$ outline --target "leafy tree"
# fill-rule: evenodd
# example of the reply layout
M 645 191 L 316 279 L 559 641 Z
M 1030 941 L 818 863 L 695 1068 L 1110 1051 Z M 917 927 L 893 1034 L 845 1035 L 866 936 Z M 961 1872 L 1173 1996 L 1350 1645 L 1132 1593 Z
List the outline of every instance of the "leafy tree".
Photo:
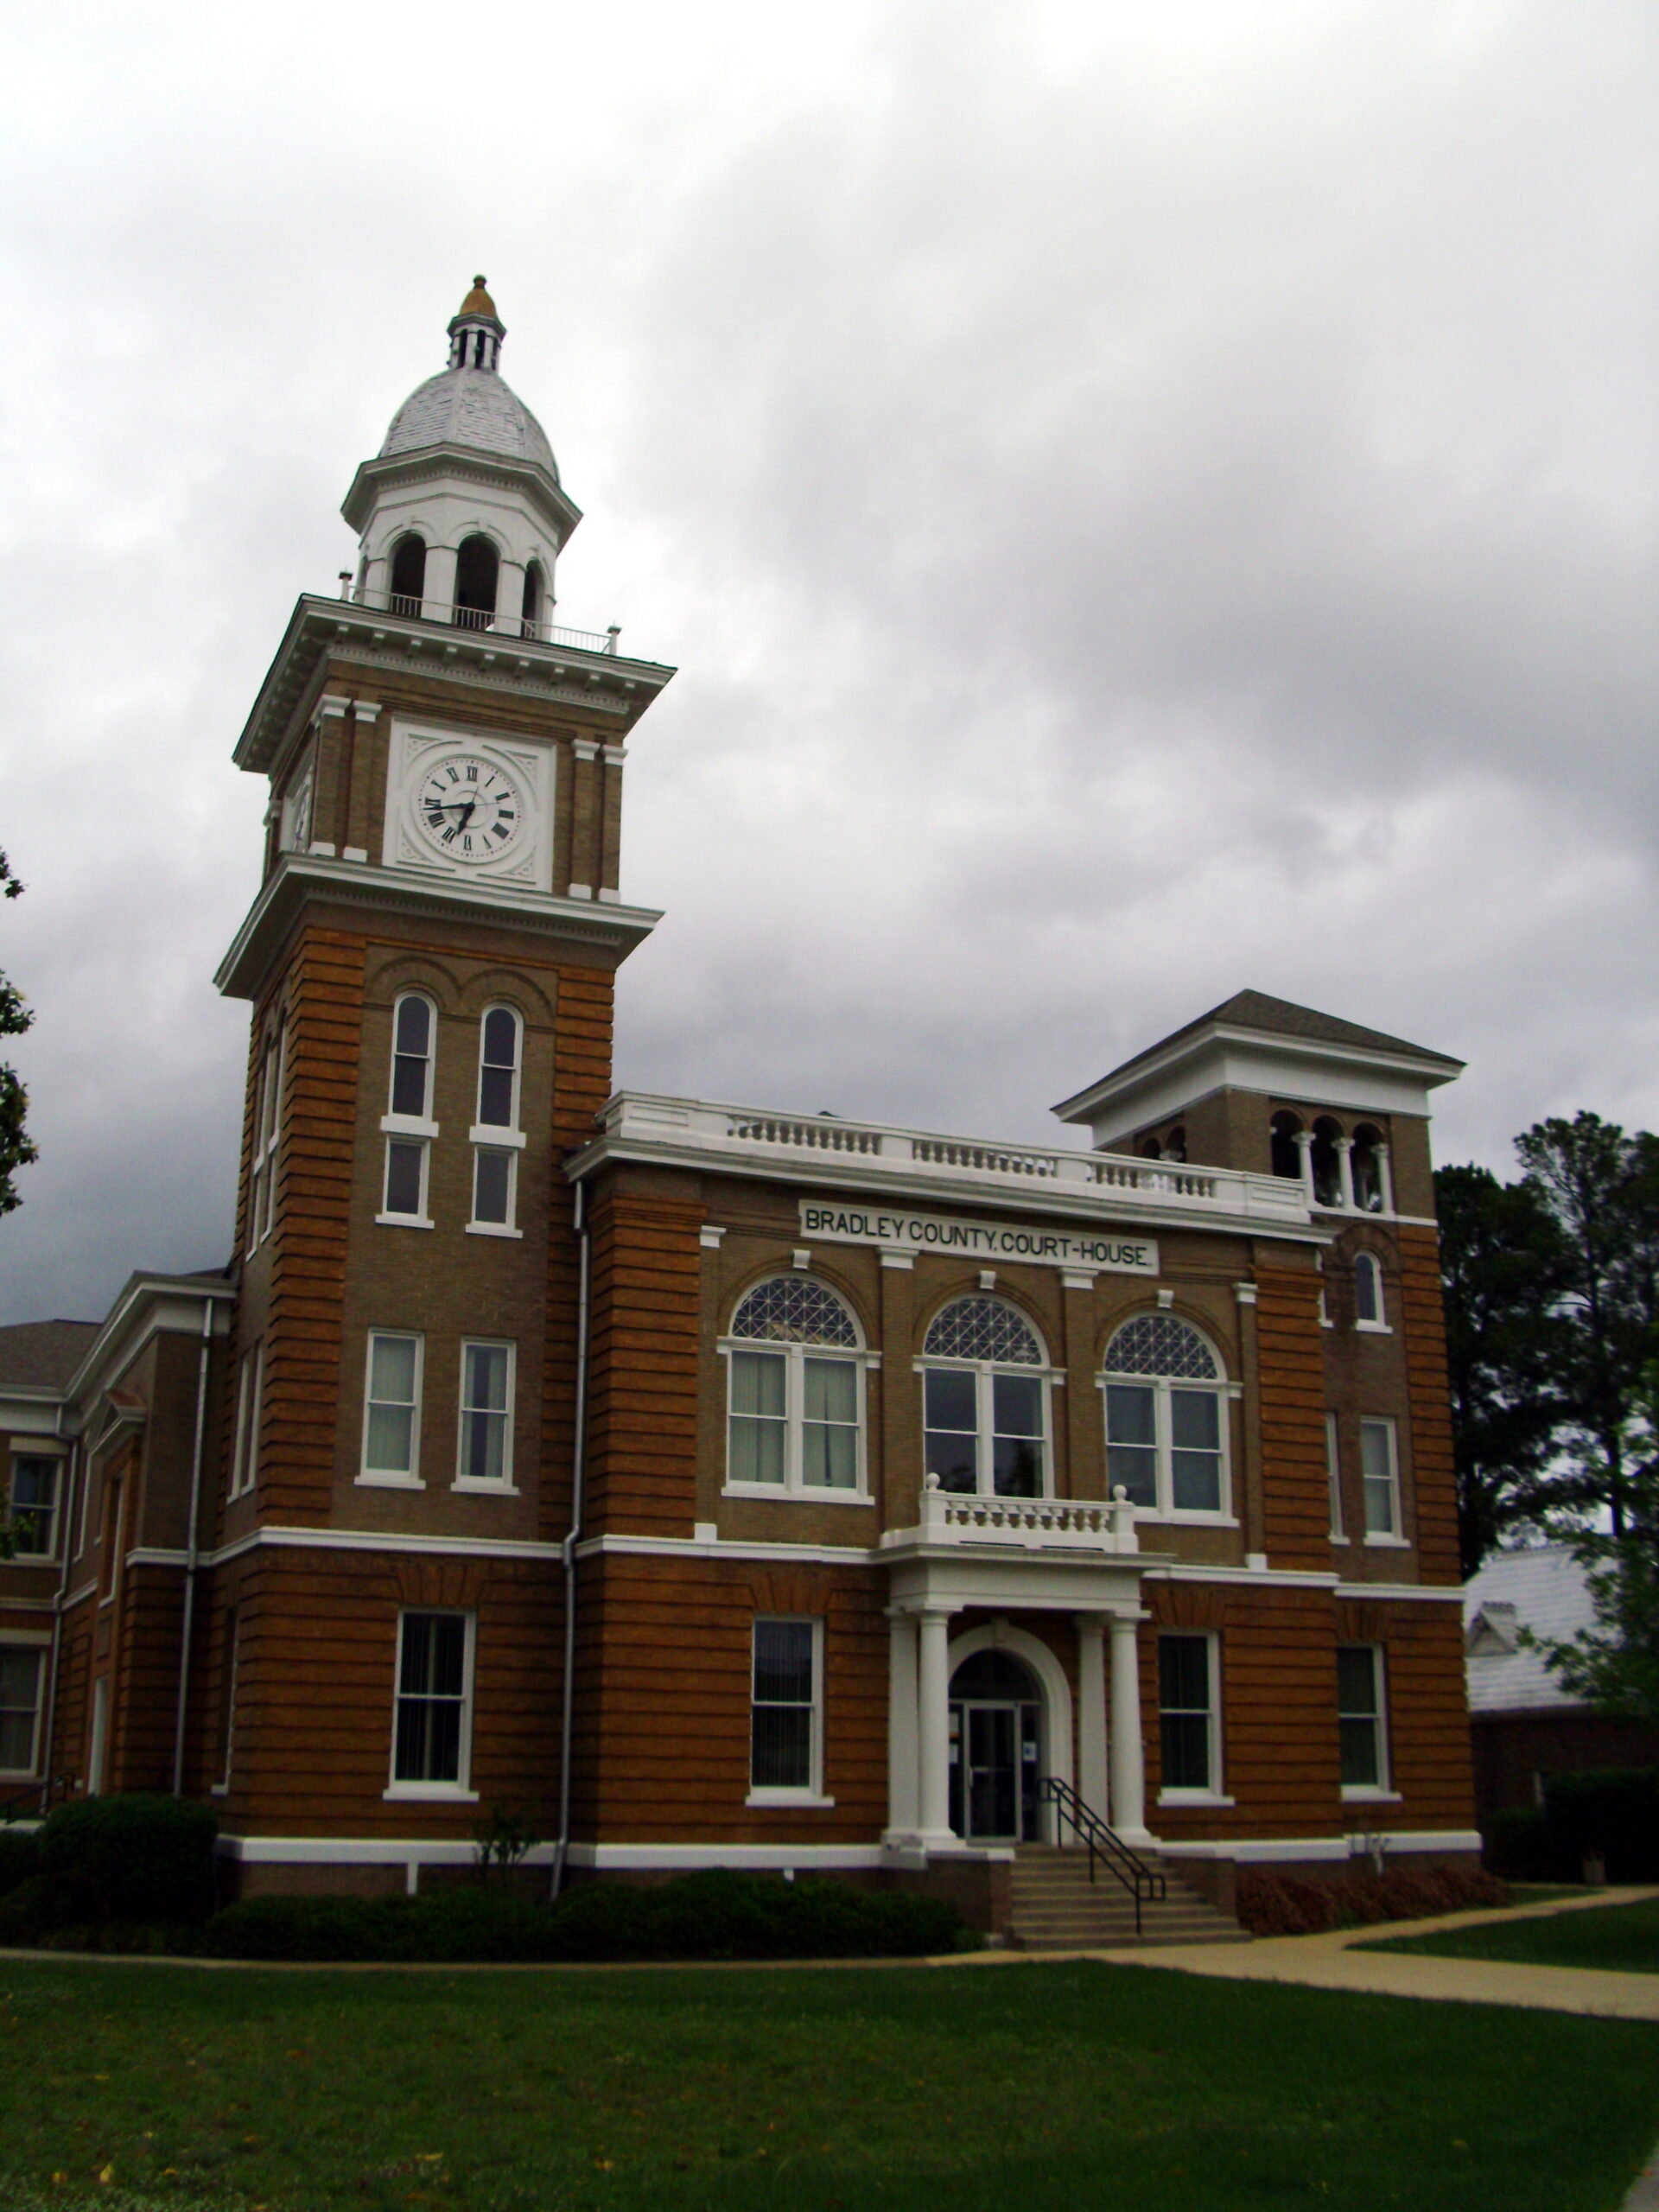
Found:
M 1550 1452 L 1569 1409 L 1548 1378 L 1560 1363 L 1561 1328 L 1555 1309 L 1563 1287 L 1567 1255 L 1555 1217 L 1529 1184 L 1503 1185 L 1486 1168 L 1470 1165 L 1445 1167 L 1435 1173 L 1463 1571 L 1469 1575 L 1511 1529 L 1535 1522 L 1547 1509 Z
M 1585 1565 L 1595 1616 L 1592 1625 L 1571 1641 L 1530 1637 L 1569 1691 L 1597 1707 L 1620 1716 L 1659 1726 L 1659 1365 L 1649 1366 L 1637 1394 L 1637 1412 L 1625 1428 L 1622 1481 L 1624 1526 L 1618 1535 L 1585 1531 L 1574 1540 L 1574 1550 Z
M 24 1131 L 28 1093 L 12 1067 L 0 1064 L 0 1216 L 12 1211 L 22 1202 L 15 1185 L 15 1171 L 37 1159 L 37 1149 Z M 31 1026 L 34 1017 L 19 992 L 0 971 L 0 1037 L 22 1034 Z M 7 899 L 19 897 L 24 887 L 13 876 L 4 852 L 0 851 L 0 885 Z
M 1615 1539 L 1624 1536 L 1630 1521 L 1632 1478 L 1627 1435 L 1643 1390 L 1644 1370 L 1659 1349 L 1659 1141 L 1581 1111 L 1571 1122 L 1557 1117 L 1539 1122 L 1516 1140 L 1527 1188 L 1552 1217 L 1559 1235 L 1562 1262 L 1554 1307 L 1557 1325 L 1539 1385 L 1562 1407 L 1561 1440 L 1567 1451 L 1550 1487 L 1554 1503 L 1584 1515 L 1606 1510 Z

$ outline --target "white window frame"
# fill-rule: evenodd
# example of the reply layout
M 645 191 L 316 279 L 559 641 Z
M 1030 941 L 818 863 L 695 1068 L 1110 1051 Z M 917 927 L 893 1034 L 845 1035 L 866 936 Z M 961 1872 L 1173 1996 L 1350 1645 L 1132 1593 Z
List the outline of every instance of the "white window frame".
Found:
M 1354 1264 L 1355 1285 L 1355 1328 L 1360 1333 L 1392 1334 L 1389 1321 L 1383 1271 L 1378 1256 L 1368 1249 L 1363 1249 L 1355 1254 Z M 1361 1315 L 1362 1296 L 1360 1287 L 1362 1272 L 1369 1274 L 1374 1285 L 1376 1313 L 1374 1318 L 1367 1319 Z
M 508 1132 L 499 1132 L 493 1142 L 474 1141 L 469 1209 L 471 1217 L 466 1226 L 467 1234 L 518 1240 L 524 1236 L 524 1231 L 517 1224 L 518 1187 L 520 1152 L 514 1146 L 523 1147 L 523 1137 L 513 1140 Z M 478 1180 L 480 1159 L 486 1154 L 505 1157 L 507 1163 L 506 1220 L 499 1223 L 484 1221 L 478 1217 Z M 487 1133 L 474 1128 L 473 1137 L 477 1141 Z
M 1213 1382 L 1102 1370 L 1096 1380 L 1100 1396 L 1109 1491 L 1115 1489 L 1109 1473 L 1110 1434 L 1109 1388 L 1145 1386 L 1154 1393 L 1156 1503 L 1151 1505 L 1131 1502 L 1136 1521 L 1232 1527 L 1239 1525 L 1232 1506 L 1232 1405 L 1243 1397 L 1243 1384 L 1228 1379 L 1226 1363 L 1212 1337 L 1183 1314 L 1168 1317 L 1193 1332 L 1215 1360 L 1219 1379 Z M 1176 1389 L 1211 1394 L 1217 1400 L 1220 1503 L 1217 1510 L 1175 1507 L 1173 1501 L 1173 1451 L 1172 1392 Z M 1114 1325 L 1106 1349 L 1108 1353 L 1121 1328 L 1139 1316 L 1130 1313 Z
M 243 1355 L 238 1380 L 237 1420 L 228 1497 L 233 1500 L 251 1493 L 257 1484 L 260 1433 L 263 1414 L 264 1343 L 263 1338 Z
M 1392 1418 L 1363 1415 L 1359 1422 L 1365 1545 L 1376 1548 L 1409 1548 L 1404 1531 L 1396 1422 Z M 1373 1500 L 1384 1488 L 1384 1478 L 1372 1475 L 1368 1465 L 1366 1442 L 1368 1433 L 1379 1433 L 1385 1438 L 1388 1465 L 1386 1486 L 1389 1518 L 1387 1527 L 1372 1527 Z
M 1388 1715 L 1388 1674 L 1384 1646 L 1376 1643 L 1340 1643 L 1337 1650 L 1363 1650 L 1370 1656 L 1375 1711 L 1370 1714 L 1345 1713 L 1342 1707 L 1339 1670 L 1337 1703 L 1339 1733 L 1343 1720 L 1370 1719 L 1375 1732 L 1376 1782 L 1365 1784 L 1340 1783 L 1340 1797 L 1344 1803 L 1399 1802 L 1399 1793 L 1392 1788 L 1390 1745 Z
M 371 1327 L 366 1334 L 364 1379 L 364 1407 L 358 1484 L 416 1491 L 426 1487 L 420 1476 L 425 1338 L 419 1332 L 402 1329 Z M 370 1468 L 367 1459 L 372 1411 L 375 1402 L 403 1404 L 407 1402 L 375 1401 L 371 1397 L 375 1345 L 381 1340 L 410 1341 L 415 1346 L 414 1393 L 410 1433 L 410 1469 L 407 1472 Z
M 400 1608 L 397 1617 L 397 1639 L 387 1787 L 382 1795 L 385 1801 L 478 1802 L 478 1793 L 469 1786 L 475 1684 L 476 1615 L 473 1611 L 453 1607 L 415 1605 Z M 405 1655 L 404 1624 L 411 1616 L 461 1618 L 465 1625 L 457 1778 L 454 1782 L 398 1780 L 397 1770 L 398 1729 Z
M 1328 1410 L 1325 1416 L 1328 1491 L 1331 1525 L 1329 1540 L 1333 1543 L 1348 1544 L 1343 1500 L 1338 1415 Z
M 517 1007 L 505 1001 L 495 1001 L 485 1007 L 479 1020 L 478 1070 L 475 1098 L 475 1122 L 470 1135 L 474 1143 L 495 1146 L 510 1145 L 516 1140 L 521 1142 L 521 1113 L 524 1031 L 524 1018 Z M 486 1123 L 483 1117 L 483 1096 L 486 1066 L 484 1057 L 486 1027 L 492 1014 L 504 1011 L 511 1016 L 514 1026 L 514 1049 L 510 1116 L 506 1123 Z
M 281 1130 L 280 1108 L 286 1057 L 286 1020 L 280 1020 L 268 1032 L 261 1055 L 257 1093 L 249 1192 L 249 1255 L 257 1251 L 274 1227 L 276 1165 Z
M 1207 1725 L 1206 1761 L 1210 1780 L 1203 1788 L 1160 1784 L 1158 1802 L 1160 1805 L 1227 1806 L 1236 1802 L 1224 1792 L 1222 1756 L 1221 1700 L 1222 1672 L 1219 1635 L 1214 1631 L 1167 1625 L 1158 1629 L 1158 1707 L 1161 1776 L 1162 1722 L 1166 1710 L 1162 1696 L 1161 1656 L 1164 1642 L 1172 1639 L 1201 1642 L 1205 1647 L 1207 1707 L 1205 1716 Z M 1189 1713 L 1191 1708 L 1166 1708 L 1173 1712 Z
M 1004 1376 L 1034 1380 L 1039 1385 L 1043 1479 L 1036 1501 L 1055 1497 L 1053 1389 L 1065 1384 L 1066 1374 L 1052 1364 L 1044 1335 L 1028 1313 L 1008 1300 L 1000 1299 L 1027 1328 L 1042 1356 L 1040 1363 L 971 1359 L 922 1352 L 913 1362 L 914 1371 L 921 1379 L 920 1425 L 923 1480 L 926 1482 L 927 1376 L 934 1372 L 966 1373 L 975 1377 L 976 1445 L 976 1485 L 973 1492 L 954 1492 L 950 1495 L 992 1498 L 1007 1495 L 995 1490 L 995 1440 L 999 1433 L 995 1426 L 995 1377 Z M 963 1299 L 985 1298 L 988 1292 L 963 1292 L 945 1301 L 928 1319 L 923 1342 L 944 1313 Z
M 382 1121 L 383 1131 L 435 1137 L 439 1130 L 432 1117 L 439 1022 L 437 1007 L 430 994 L 424 989 L 410 988 L 399 991 L 394 999 L 391 1026 L 386 1109 Z M 421 1106 L 417 1114 L 397 1109 L 396 1103 L 398 1022 L 402 1006 L 411 1000 L 424 1004 L 429 1017 L 429 1039 Z
M 226 1629 L 228 1678 L 220 1710 L 224 1732 L 221 1768 L 219 1780 L 209 1787 L 211 1796 L 228 1795 L 233 1771 L 234 1739 L 241 1627 L 241 1609 L 234 1605 L 226 1609 Z
M 10 1565 L 23 1567 L 49 1567 L 57 1563 L 67 1516 L 64 1479 L 68 1456 L 60 1450 L 43 1449 L 31 1440 L 18 1440 L 12 1446 L 8 1490 L 8 1512 L 14 1525 L 17 1522 L 20 1510 L 16 1491 L 20 1462 L 29 1460 L 50 1465 L 54 1471 L 51 1501 L 47 1510 L 48 1541 L 44 1549 L 26 1552 L 19 1546 Z M 39 1507 L 24 1507 L 24 1510 L 39 1510 Z
M 849 1300 L 833 1286 L 813 1275 L 807 1278 L 836 1300 L 848 1316 L 858 1342 L 855 1349 L 830 1344 L 745 1338 L 727 1334 L 718 1338 L 715 1348 L 725 1366 L 724 1495 L 746 1497 L 810 1499 L 817 1502 L 869 1506 L 874 1503 L 868 1478 L 868 1375 L 880 1369 L 880 1356 L 865 1347 L 862 1329 Z M 735 1353 L 782 1356 L 785 1366 L 785 1480 L 778 1484 L 734 1480 L 730 1469 Z M 855 1395 L 855 1483 L 849 1489 L 804 1481 L 805 1363 L 808 1358 L 837 1362 L 854 1367 Z M 747 1286 L 733 1304 L 734 1320 L 752 1294 L 772 1278 L 768 1274 Z
M 48 1667 L 51 1639 L 50 1633 L 10 1631 L 0 1637 L 0 1649 L 21 1649 L 31 1653 L 35 1657 L 35 1697 L 29 1764 L 24 1767 L 0 1767 L 0 1777 L 8 1780 L 33 1779 L 40 1774 L 46 1699 Z
M 824 1620 L 820 1615 L 757 1613 L 752 1624 L 750 1664 L 750 1785 L 744 1802 L 749 1808 L 833 1808 L 835 1800 L 823 1795 L 824 1683 Z M 810 1731 L 809 1783 L 804 1786 L 754 1785 L 753 1728 L 756 1705 L 754 1676 L 759 1630 L 764 1624 L 807 1625 L 812 1630 L 812 1690 Z
M 517 1345 L 515 1340 L 480 1338 L 463 1338 L 459 1351 L 456 1470 L 452 1487 L 456 1490 L 493 1495 L 519 1495 L 513 1480 L 517 1376 L 516 1370 Z M 503 1473 L 499 1478 L 470 1476 L 464 1471 L 467 1417 L 474 1409 L 467 1402 L 468 1352 L 475 1349 L 505 1351 L 506 1357 L 505 1405 L 503 1439 Z
M 430 1230 L 435 1226 L 429 1211 L 429 1183 L 432 1147 L 430 1140 L 388 1128 L 382 1175 L 380 1210 L 375 1215 L 376 1224 Z M 396 1145 L 414 1147 L 420 1154 L 420 1174 L 417 1211 L 413 1213 L 393 1211 L 389 1205 L 389 1188 L 392 1147 Z M 386 1116 L 383 1122 L 383 1128 L 395 1117 Z

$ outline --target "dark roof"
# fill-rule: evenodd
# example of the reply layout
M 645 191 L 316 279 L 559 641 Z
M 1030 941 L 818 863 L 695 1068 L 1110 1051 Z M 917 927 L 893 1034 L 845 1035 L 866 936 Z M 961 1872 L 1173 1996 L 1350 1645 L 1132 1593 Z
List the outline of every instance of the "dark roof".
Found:
M 1462 1062 L 1390 1035 L 1255 990 L 1246 988 L 1120 1065 L 1112 1073 L 1117 1076 L 1166 1050 L 1172 1045 L 1214 1024 L 1327 1044 L 1439 1061 L 1452 1069 L 1461 1068 Z
M 0 1388 L 9 1385 L 65 1388 L 99 1332 L 100 1323 L 57 1319 L 0 1327 Z

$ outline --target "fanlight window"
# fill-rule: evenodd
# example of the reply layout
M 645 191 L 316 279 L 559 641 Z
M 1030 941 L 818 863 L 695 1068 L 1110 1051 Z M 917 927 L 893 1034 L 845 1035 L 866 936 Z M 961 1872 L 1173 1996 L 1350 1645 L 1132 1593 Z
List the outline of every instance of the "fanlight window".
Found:
M 1046 1368 L 1046 1353 L 1033 1328 L 1018 1310 L 998 1299 L 974 1295 L 954 1300 L 934 1319 L 924 1343 L 924 1408 L 925 1471 L 944 1491 L 1017 1497 L 1042 1497 L 1047 1491 L 1048 1385 L 1045 1376 L 1020 1370 Z
M 1225 1376 L 1211 1348 L 1194 1328 L 1172 1315 L 1160 1313 L 1136 1316 L 1117 1330 L 1106 1352 L 1104 1384 L 1109 1485 L 1114 1493 L 1122 1486 L 1134 1504 L 1159 1514 L 1221 1516 L 1228 1503 L 1227 1389 Z
M 854 1317 L 834 1292 L 808 1276 L 793 1274 L 767 1279 L 746 1295 L 733 1319 L 729 1348 L 728 1484 L 781 1491 L 859 1495 L 862 1490 L 862 1345 Z

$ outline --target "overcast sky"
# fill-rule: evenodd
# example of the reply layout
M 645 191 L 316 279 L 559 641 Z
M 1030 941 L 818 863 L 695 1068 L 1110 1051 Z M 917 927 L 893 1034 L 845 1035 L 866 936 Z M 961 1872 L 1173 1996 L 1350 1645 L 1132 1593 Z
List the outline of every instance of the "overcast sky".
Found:
M 29 893 L 0 910 L 0 961 L 39 1010 L 18 1048 L 41 1156 L 0 1231 L 0 1319 L 99 1313 L 131 1268 L 200 1268 L 227 1252 L 248 1013 L 210 981 L 256 886 L 264 791 L 228 755 L 298 592 L 329 589 L 354 552 L 338 502 L 405 393 L 444 362 L 444 324 L 482 270 L 508 327 L 503 371 L 546 426 L 584 523 L 560 567 L 561 617 L 681 669 L 630 745 L 623 893 L 667 917 L 620 978 L 619 1083 L 985 1134 L 1071 1141 L 1046 1109 L 1121 1058 L 1246 984 L 1400 1033 L 1470 1062 L 1439 1105 L 1438 1154 L 1510 1168 L 1514 1131 L 1578 1106 L 1659 1127 L 1659 813 L 1654 576 L 1659 452 L 1659 18 L 1649 0 L 1084 0 L 524 7 L 60 5 L 12 12 L 0 49 L 0 264 L 9 312 L 0 372 L 0 837 Z

